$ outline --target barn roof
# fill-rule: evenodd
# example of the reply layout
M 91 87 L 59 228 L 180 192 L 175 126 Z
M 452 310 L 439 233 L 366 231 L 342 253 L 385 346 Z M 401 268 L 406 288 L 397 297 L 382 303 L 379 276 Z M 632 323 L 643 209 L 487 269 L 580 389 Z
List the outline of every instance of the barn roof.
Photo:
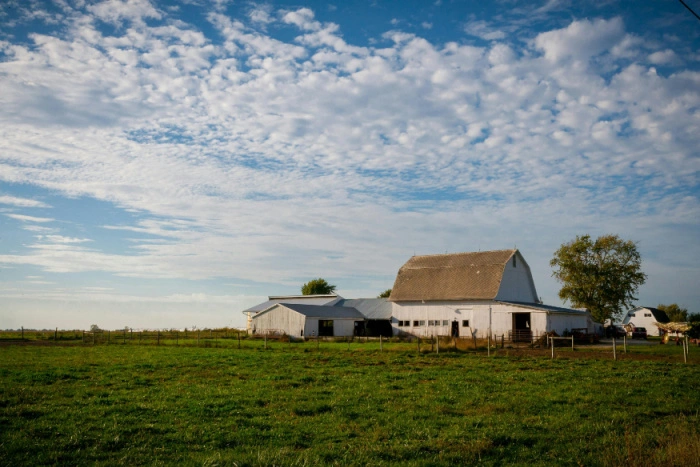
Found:
M 497 302 L 501 303 L 508 304 L 520 307 L 533 309 L 556 313 L 562 314 L 588 315 L 588 311 L 583 310 L 566 308 L 542 304 L 540 303 L 533 303 L 513 301 L 508 301 L 500 300 Z
M 280 303 L 279 305 L 288 308 L 306 316 L 307 317 L 327 319 L 340 319 L 344 318 L 357 319 L 364 319 L 364 316 L 355 308 L 340 306 L 326 306 L 284 303 Z
M 470 300 L 493 299 L 497 296 L 506 264 L 517 251 L 517 249 L 419 256 L 412 257 L 399 269 L 389 300 L 394 301 L 442 300 Z
M 385 298 L 367 298 L 363 299 L 342 299 L 334 305 L 354 308 L 360 312 L 366 319 L 375 320 L 390 320 L 392 316 L 392 304 Z
M 252 312 L 256 313 L 265 310 L 278 303 L 294 303 L 316 305 L 328 305 L 342 299 L 341 296 L 334 294 L 329 294 L 325 295 L 301 295 L 279 296 L 272 296 L 268 297 L 268 300 L 242 311 L 246 313 Z

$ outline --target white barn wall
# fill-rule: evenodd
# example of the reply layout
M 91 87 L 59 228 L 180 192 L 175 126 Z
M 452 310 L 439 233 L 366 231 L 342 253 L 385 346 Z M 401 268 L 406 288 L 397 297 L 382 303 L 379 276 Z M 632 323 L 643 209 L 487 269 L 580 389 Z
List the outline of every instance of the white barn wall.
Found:
M 657 321 L 650 310 L 646 308 L 636 308 L 627 312 L 621 324 L 631 324 L 637 327 L 642 327 L 646 329 L 648 336 L 660 336 L 664 333 L 654 324 Z
M 304 329 L 304 337 L 308 337 L 308 338 L 317 336 L 319 327 L 318 326 L 319 318 L 307 318 L 306 323 Z
M 518 251 L 512 258 L 506 263 L 496 300 L 513 301 L 536 303 L 538 300 L 537 294 L 529 267 Z M 516 259 L 514 267 L 513 257 Z
M 439 335 L 446 336 L 451 335 L 451 324 L 454 320 L 458 320 L 460 337 L 469 337 L 474 335 L 478 338 L 484 338 L 488 337 L 489 321 L 489 304 L 491 308 L 491 325 L 492 333 L 500 336 L 513 330 L 513 313 L 530 313 L 530 330 L 537 335 L 553 330 L 560 334 L 573 328 L 584 328 L 588 327 L 587 315 L 549 314 L 545 311 L 488 301 L 473 301 L 457 302 L 447 301 L 426 303 L 416 302 L 393 302 L 393 313 L 392 326 L 394 335 L 405 333 L 413 335 L 426 336 Z M 398 327 L 398 320 L 411 322 L 411 327 Z M 430 320 L 440 320 L 440 326 L 427 326 Z M 424 321 L 426 325 L 418 327 L 413 326 L 413 321 Z M 462 320 L 469 320 L 469 328 L 462 327 Z M 441 326 L 444 320 L 448 321 L 448 326 Z
M 255 316 L 252 321 L 252 325 L 256 333 L 263 333 L 273 331 L 280 331 L 295 337 L 300 337 L 302 329 L 305 329 L 305 316 L 281 305 L 277 305 L 273 308 Z

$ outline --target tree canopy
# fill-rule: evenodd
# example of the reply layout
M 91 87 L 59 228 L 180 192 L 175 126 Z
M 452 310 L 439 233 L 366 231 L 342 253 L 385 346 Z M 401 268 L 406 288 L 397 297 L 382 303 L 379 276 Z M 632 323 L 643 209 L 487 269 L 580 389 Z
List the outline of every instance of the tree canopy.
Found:
M 329 284 L 326 280 L 322 278 L 317 278 L 319 279 L 314 279 L 302 285 L 301 289 L 302 295 L 316 295 L 331 294 L 335 292 L 336 286 Z
M 679 306 L 675 303 L 672 304 L 668 305 L 659 304 L 657 307 L 659 310 L 664 311 L 669 318 L 671 322 L 688 322 L 688 310 Z
M 391 292 L 392 289 L 390 288 L 379 294 L 377 298 L 387 298 L 390 296 Z
M 647 276 L 641 270 L 641 257 L 634 242 L 622 239 L 616 235 L 604 235 L 593 241 L 589 235 L 577 236 L 575 240 L 560 246 L 549 263 L 554 269 L 553 276 L 563 285 L 559 292 L 559 296 L 562 300 L 570 302 L 574 307 L 585 307 L 590 311 L 594 320 L 603 323 L 608 319 L 618 318 L 625 308 L 630 308 L 640 285 L 644 284 Z

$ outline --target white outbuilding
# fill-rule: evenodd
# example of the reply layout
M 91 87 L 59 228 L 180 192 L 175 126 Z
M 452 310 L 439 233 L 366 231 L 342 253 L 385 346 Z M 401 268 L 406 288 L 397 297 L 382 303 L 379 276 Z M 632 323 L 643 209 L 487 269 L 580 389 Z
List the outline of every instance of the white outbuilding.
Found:
M 545 305 L 539 301 L 529 266 L 517 249 L 420 256 L 413 256 L 399 269 L 389 300 L 393 303 L 392 322 L 395 333 L 425 336 L 438 335 L 450 335 L 456 337 L 487 337 L 490 329 L 492 335 L 504 335 L 507 339 L 527 341 L 546 332 L 555 331 L 560 335 L 573 329 L 584 329 L 592 333 L 595 329 L 590 313 L 586 311 Z
M 284 303 L 275 303 L 268 308 L 257 313 L 252 318 L 252 334 L 282 334 L 297 338 L 326 337 L 335 337 L 352 336 L 358 333 L 357 328 L 364 328 L 365 317 L 353 307 Z
M 622 325 L 626 325 L 636 328 L 645 328 L 647 332 L 647 336 L 660 336 L 664 333 L 657 327 L 655 323 L 666 323 L 670 322 L 668 315 L 662 310 L 651 307 L 636 307 L 626 313 L 622 321 Z

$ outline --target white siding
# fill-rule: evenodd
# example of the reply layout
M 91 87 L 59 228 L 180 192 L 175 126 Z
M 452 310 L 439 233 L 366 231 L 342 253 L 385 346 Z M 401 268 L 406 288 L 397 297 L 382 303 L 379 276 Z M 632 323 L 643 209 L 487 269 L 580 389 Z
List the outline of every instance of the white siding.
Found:
M 623 320 L 622 324 L 631 324 L 637 327 L 642 327 L 646 329 L 648 336 L 660 336 L 664 333 L 653 323 L 656 322 L 656 318 L 652 314 L 651 310 L 644 308 L 637 308 L 627 312 Z
M 588 328 L 588 316 L 584 314 L 576 315 L 549 313 L 545 311 L 488 301 L 471 301 L 467 302 L 432 302 L 428 303 L 414 302 L 393 302 L 393 315 L 392 324 L 394 335 L 405 333 L 413 335 L 428 336 L 437 335 L 446 336 L 451 335 L 451 323 L 456 320 L 459 324 L 460 337 L 469 337 L 473 335 L 479 338 L 484 338 L 488 336 L 489 323 L 489 305 L 491 309 L 491 325 L 492 333 L 499 336 L 506 335 L 513 330 L 513 313 L 530 313 L 529 328 L 533 334 L 539 335 L 553 329 L 560 335 L 565 329 Z M 410 327 L 398 326 L 398 321 L 410 321 Z M 440 320 L 440 326 L 429 326 L 429 321 Z M 463 320 L 469 320 L 469 327 L 465 328 L 461 325 Z M 414 326 L 415 321 L 424 321 L 424 326 Z M 442 321 L 448 321 L 447 327 L 442 325 Z
M 514 256 L 506 263 L 496 300 L 513 301 L 532 303 L 536 303 L 538 299 L 531 273 L 529 267 L 520 254 L 517 251 Z M 515 266 L 512 259 L 515 258 Z
M 252 326 L 256 333 L 260 334 L 268 332 L 283 332 L 290 336 L 301 337 L 301 330 L 305 328 L 305 316 L 281 305 L 276 305 L 275 307 L 267 311 L 253 317 Z
M 353 336 L 354 334 L 355 321 L 362 321 L 358 320 L 345 318 L 326 318 L 333 321 L 333 332 L 335 337 L 340 337 Z M 306 318 L 306 326 L 304 330 L 304 337 L 314 337 L 318 335 L 318 324 L 319 320 L 324 318 Z

